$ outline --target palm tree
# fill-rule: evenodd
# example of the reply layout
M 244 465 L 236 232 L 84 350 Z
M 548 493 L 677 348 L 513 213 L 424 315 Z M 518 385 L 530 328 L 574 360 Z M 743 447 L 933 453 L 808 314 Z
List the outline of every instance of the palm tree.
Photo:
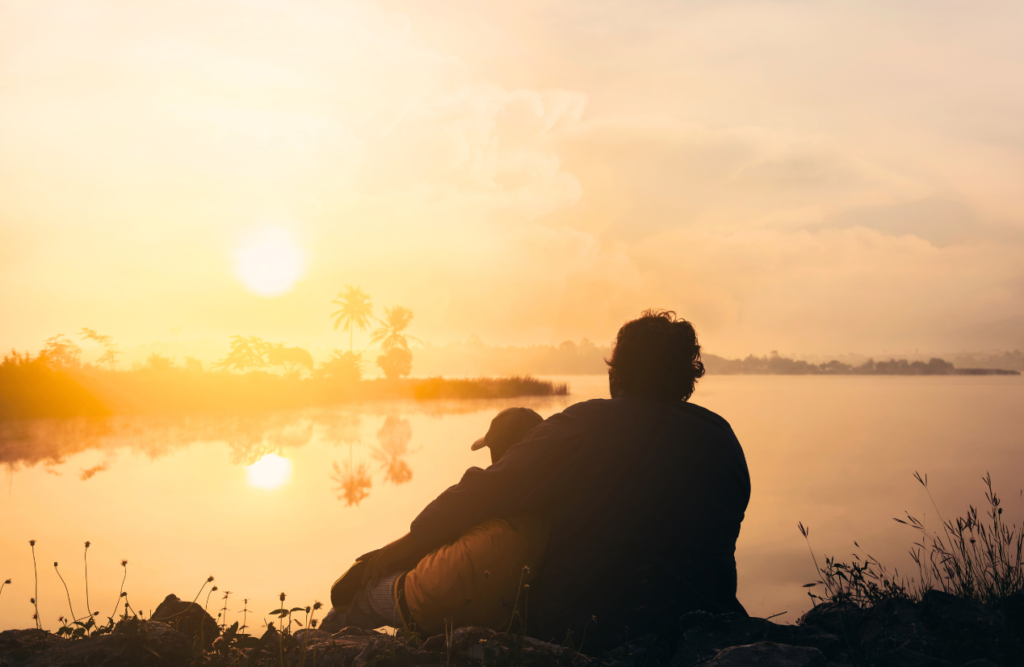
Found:
M 363 292 L 360 287 L 347 285 L 345 291 L 339 293 L 332 303 L 342 307 L 330 315 L 334 320 L 334 329 L 336 330 L 343 325 L 343 329 L 350 333 L 350 352 L 353 351 L 353 336 L 355 327 L 364 332 L 369 326 L 369 319 L 372 315 L 372 303 L 369 296 Z
M 402 332 L 407 328 L 413 317 L 413 312 L 408 308 L 401 306 L 396 306 L 392 308 L 385 308 L 385 320 L 381 322 L 382 326 L 378 327 L 373 333 L 371 339 L 371 344 L 380 342 L 382 350 L 386 353 L 396 348 L 408 351 L 408 339 L 419 340 L 414 337 Z
M 237 335 L 231 337 L 230 351 L 226 357 L 213 366 L 218 369 L 235 370 L 243 372 L 267 366 L 267 353 L 272 349 L 272 345 L 255 336 L 245 336 Z

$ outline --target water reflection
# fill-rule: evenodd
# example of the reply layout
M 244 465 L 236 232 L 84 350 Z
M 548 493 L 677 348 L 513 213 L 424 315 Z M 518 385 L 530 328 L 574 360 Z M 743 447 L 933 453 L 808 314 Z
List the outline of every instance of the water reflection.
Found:
M 377 434 L 379 446 L 372 451 L 372 457 L 380 463 L 385 473 L 385 480 L 397 485 L 405 483 L 412 479 L 412 472 L 405 458 L 408 453 L 408 447 L 412 437 L 412 431 L 410 422 L 395 415 L 388 415 L 383 425 Z
M 357 505 L 368 496 L 368 490 L 372 485 L 368 464 L 364 462 L 354 464 L 351 457 L 351 447 L 350 450 L 350 458 L 340 468 L 337 462 L 332 463 L 333 472 L 330 477 L 336 484 L 335 489 L 338 500 L 344 500 L 347 506 Z
M 275 489 L 286 483 L 291 476 L 292 464 L 289 459 L 273 454 L 268 454 L 246 467 L 247 478 L 250 485 L 265 489 Z
M 511 405 L 528 405 L 540 410 L 559 410 L 571 401 L 568 397 L 532 397 L 519 399 L 414 402 L 401 401 L 312 409 L 180 415 L 142 415 L 101 418 L 49 419 L 0 421 L 0 460 L 11 476 L 20 469 L 40 466 L 48 473 L 60 477 L 66 472 L 84 482 L 116 467 L 118 452 L 126 450 L 156 460 L 189 446 L 226 446 L 231 464 L 246 467 L 251 480 L 253 463 L 288 458 L 288 453 L 317 440 L 330 446 L 349 445 L 347 460 L 333 462 L 330 474 L 338 498 L 353 507 L 369 495 L 377 463 L 384 483 L 402 486 L 414 478 L 410 460 L 413 431 L 409 415 L 417 414 L 432 417 L 500 410 Z M 90 451 L 102 452 L 103 458 L 73 471 L 59 469 L 70 459 Z M 364 449 L 371 440 L 375 431 L 376 444 Z

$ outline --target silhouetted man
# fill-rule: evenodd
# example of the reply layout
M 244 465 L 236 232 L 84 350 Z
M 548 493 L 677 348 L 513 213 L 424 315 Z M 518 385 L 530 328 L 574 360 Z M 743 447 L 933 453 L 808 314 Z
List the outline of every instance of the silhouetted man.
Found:
M 530 592 L 529 633 L 540 638 L 561 640 L 570 629 L 579 638 L 587 626 L 589 640 L 606 645 L 650 632 L 672 632 L 681 614 L 693 610 L 745 612 L 736 598 L 735 544 L 750 494 L 749 476 L 741 447 L 727 422 L 710 411 L 687 402 L 704 370 L 693 325 L 669 312 L 649 311 L 620 328 L 609 365 L 610 398 L 580 402 L 542 422 L 487 470 L 473 468 L 421 512 L 407 535 L 372 555 L 366 578 L 375 580 L 393 570 L 392 564 L 420 556 L 456 539 L 461 532 L 490 517 L 507 516 L 521 511 L 544 510 L 552 517 L 551 534 L 539 576 Z

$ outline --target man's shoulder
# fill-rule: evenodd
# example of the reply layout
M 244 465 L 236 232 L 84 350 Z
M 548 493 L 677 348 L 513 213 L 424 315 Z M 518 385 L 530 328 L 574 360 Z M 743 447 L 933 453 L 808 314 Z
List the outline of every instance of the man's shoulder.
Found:
M 689 418 L 696 420 L 713 427 L 727 432 L 731 434 L 732 430 L 731 426 L 728 421 L 716 413 L 708 409 L 696 404 L 687 401 L 679 404 L 679 410 Z
M 595 420 L 614 419 L 619 416 L 634 415 L 639 412 L 648 412 L 655 413 L 669 410 L 673 419 L 686 422 L 701 427 L 732 434 L 732 430 L 729 422 L 713 411 L 690 402 L 681 402 L 668 405 L 660 402 L 637 398 L 623 397 L 610 399 L 595 399 L 579 402 L 565 409 L 561 414 L 569 420 L 580 423 L 591 423 Z

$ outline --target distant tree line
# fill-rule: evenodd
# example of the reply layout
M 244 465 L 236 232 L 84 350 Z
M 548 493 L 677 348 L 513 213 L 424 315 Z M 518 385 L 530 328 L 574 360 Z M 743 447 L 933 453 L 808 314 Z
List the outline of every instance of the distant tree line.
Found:
M 951 363 L 939 358 L 932 358 L 927 362 L 902 359 L 891 359 L 887 361 L 877 361 L 870 359 L 858 365 L 853 365 L 834 360 L 818 364 L 781 356 L 775 351 L 768 356 L 749 355 L 743 359 L 728 359 L 709 354 L 702 355 L 707 372 L 712 375 L 745 374 L 812 375 L 962 375 L 1019 374 L 1019 371 L 1004 369 L 957 368 Z
M 417 349 L 418 366 L 423 374 L 452 376 L 509 375 L 528 373 L 551 375 L 603 374 L 607 371 L 605 361 L 611 354 L 611 346 L 599 346 L 584 338 L 581 342 L 565 341 L 559 345 L 501 346 L 486 345 L 475 335 L 466 341 L 449 343 L 441 346 L 429 344 Z M 995 355 L 957 355 L 955 364 L 944 359 L 919 360 L 893 359 L 878 361 L 871 359 L 852 364 L 834 360 L 818 363 L 792 359 L 774 352 L 767 356 L 750 355 L 742 359 L 729 359 L 713 354 L 702 354 L 708 374 L 867 375 L 910 375 L 1001 374 L 1005 371 L 1024 371 L 1024 355 L 1018 352 Z

